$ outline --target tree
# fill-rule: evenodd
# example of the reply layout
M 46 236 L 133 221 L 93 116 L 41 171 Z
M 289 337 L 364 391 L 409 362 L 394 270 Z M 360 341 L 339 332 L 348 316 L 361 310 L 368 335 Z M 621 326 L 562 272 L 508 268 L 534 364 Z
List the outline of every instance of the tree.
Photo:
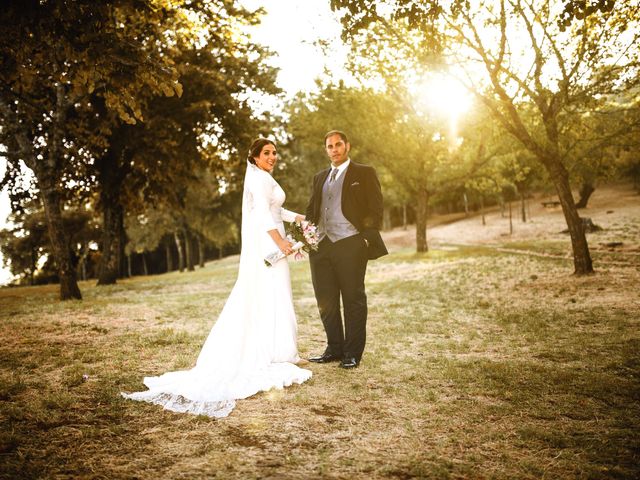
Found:
M 244 25 L 256 21 L 255 14 L 222 3 L 215 14 L 201 6 L 191 6 L 201 16 L 189 27 L 199 33 L 195 38 L 179 37 L 167 54 L 171 57 L 185 91 L 180 97 L 147 96 L 145 103 L 145 122 L 134 125 L 121 124 L 111 139 L 109 149 L 95 164 L 100 167 L 101 208 L 104 213 L 104 253 L 99 284 L 114 283 L 118 275 L 119 257 L 124 245 L 120 245 L 123 211 L 144 212 L 149 201 L 155 207 L 183 210 L 185 196 L 194 180 L 192 171 L 207 168 L 221 177 L 237 166 L 235 159 L 238 146 L 249 143 L 252 134 L 263 122 L 255 118 L 244 97 L 248 90 L 264 94 L 276 93 L 274 70 L 265 64 L 263 51 L 246 39 L 241 40 L 235 32 Z M 191 233 L 187 227 L 188 220 L 180 220 L 177 234 L 179 253 L 185 247 L 187 268 L 192 269 Z
M 241 185 L 230 185 L 223 191 L 218 179 L 210 171 L 204 170 L 197 173 L 197 181 L 191 185 L 185 197 L 184 208 L 181 213 L 181 222 L 184 226 L 185 232 L 191 232 L 197 246 L 197 263 L 200 267 L 204 267 L 205 257 L 205 245 L 210 245 L 221 252 L 225 246 L 239 243 L 239 231 L 236 220 L 241 216 Z
M 55 271 L 51 272 L 43 271 L 40 265 L 44 259 L 51 258 L 51 245 L 47 237 L 47 227 L 45 213 L 42 206 L 37 202 L 30 202 L 18 212 L 11 215 L 10 220 L 14 226 L 0 231 L 0 249 L 3 254 L 5 265 L 9 267 L 12 273 L 20 277 L 20 282 L 30 285 L 34 284 L 39 277 L 46 276 L 57 276 Z M 65 229 L 70 232 L 70 255 L 73 261 L 74 268 L 81 269 L 86 268 L 85 262 L 89 249 L 89 244 L 95 241 L 99 235 L 91 212 L 83 208 L 69 208 L 62 213 L 62 219 Z
M 618 171 L 625 177 L 629 178 L 634 184 L 637 191 L 640 192 L 640 153 L 640 136 L 635 132 L 631 132 L 619 141 L 616 146 L 618 150 L 618 156 L 616 164 Z M 633 111 L 626 112 L 626 121 L 635 124 L 636 126 L 640 125 L 640 108 Z
M 405 107 L 410 101 L 408 92 L 395 88 L 392 94 L 367 88 L 328 86 L 316 95 L 311 95 L 290 105 L 290 120 L 286 130 L 292 135 L 291 147 L 296 163 L 287 164 L 287 182 L 291 182 L 296 172 L 305 174 L 325 167 L 327 162 L 322 143 L 323 136 L 329 129 L 338 128 L 348 133 L 352 145 L 351 158 L 372 164 L 380 169 L 379 176 L 383 183 L 383 192 L 392 191 L 399 198 L 408 199 L 416 214 L 416 251 L 423 252 L 428 251 L 427 234 L 427 223 L 429 198 L 440 191 L 450 189 L 452 185 L 460 185 L 491 155 L 484 150 L 476 151 L 474 156 L 463 157 L 457 149 L 458 138 L 454 139 L 447 126 L 447 122 L 436 115 L 421 112 Z M 304 197 L 308 200 L 308 182 L 295 180 L 295 184 L 288 187 L 287 191 L 299 189 L 299 184 L 304 185 Z
M 158 248 L 165 237 L 175 228 L 173 219 L 164 211 L 150 208 L 145 212 L 134 216 L 130 214 L 125 217 L 124 224 L 127 236 L 129 240 L 125 248 L 125 252 L 128 262 L 128 271 L 130 276 L 131 272 L 131 254 L 136 253 L 143 255 L 144 269 L 146 274 L 148 271 L 147 264 L 144 256 L 145 252 L 149 252 Z M 167 270 L 169 270 L 171 262 L 167 261 Z
M 275 93 L 275 71 L 263 63 L 264 52 L 239 34 L 245 24 L 257 22 L 257 16 L 224 0 L 199 1 L 129 0 L 113 3 L 51 1 L 45 2 L 30 1 L 26 6 L 13 1 L 0 17 L 0 23 L 10 28 L 0 48 L 9 68 L 3 70 L 3 96 L 0 100 L 0 120 L 3 126 L 1 143 L 12 146 L 7 153 L 14 173 L 22 159 L 34 172 L 40 194 L 51 199 L 47 217 L 61 270 L 61 298 L 80 297 L 66 250 L 68 236 L 58 218 L 64 202 L 78 190 L 98 193 L 97 205 L 104 219 L 99 285 L 116 282 L 125 246 L 124 217 L 129 208 L 133 214 L 145 208 L 139 201 L 170 204 L 180 196 L 171 191 L 177 179 L 189 175 L 194 165 L 205 165 L 229 172 L 238 145 L 248 144 L 256 126 L 265 123 L 255 118 L 246 98 L 247 91 Z M 27 37 L 17 46 L 6 39 Z M 13 182 L 15 175 L 7 175 L 5 183 Z M 182 83 L 187 86 L 182 96 Z
M 450 2 L 418 2 L 399 0 L 387 2 L 383 13 L 372 0 L 332 0 L 333 9 L 347 9 L 351 14 L 342 16 L 345 32 L 353 37 L 373 23 L 397 32 L 401 29 L 430 40 L 450 59 L 443 69 L 458 74 L 506 131 L 519 141 L 545 169 L 557 192 L 570 233 L 576 274 L 592 273 L 593 268 L 583 225 L 576 208 L 570 186 L 567 164 L 572 148 L 570 131 L 575 124 L 576 115 L 584 111 L 599 109 L 601 98 L 627 91 L 637 86 L 639 81 L 638 68 L 639 7 L 628 2 L 608 2 L 608 8 L 562 10 L 563 6 L 554 2 L 529 0 L 503 0 L 493 3 Z M 629 126 L 621 125 L 617 135 L 624 135 Z M 603 142 L 612 140 L 610 136 L 600 138 Z
M 0 230 L 0 250 L 2 251 L 4 266 L 9 268 L 12 274 L 20 276 L 22 281 L 29 285 L 33 285 L 35 276 L 38 268 L 38 263 L 43 254 L 43 245 L 46 245 L 46 224 L 45 226 L 43 215 L 34 215 L 29 218 L 22 221 L 22 225 L 9 229 Z
M 178 9 L 149 0 L 125 0 L 116 3 L 54 0 L 46 1 L 28 0 L 5 2 L 0 12 L 3 35 L 0 41 L 0 56 L 4 60 L 0 72 L 0 122 L 2 126 L 2 143 L 8 146 L 7 160 L 16 170 L 21 160 L 33 172 L 44 207 L 52 249 L 59 270 L 61 299 L 81 298 L 70 248 L 69 232 L 64 229 L 62 213 L 69 182 L 75 179 L 77 172 L 86 173 L 82 166 L 91 163 L 90 147 L 104 145 L 103 130 L 93 131 L 90 127 L 93 118 L 81 114 L 87 111 L 90 97 L 94 93 L 102 99 L 106 107 L 128 123 L 142 118 L 137 93 L 148 89 L 155 94 L 172 95 L 180 92 L 175 70 L 166 56 L 146 42 L 142 32 L 157 32 L 156 39 L 163 38 L 163 18 Z
M 352 2 L 347 7 L 350 13 L 344 17 L 352 21 L 354 30 L 358 30 L 358 39 L 351 43 L 353 54 L 349 56 L 348 69 L 361 86 L 335 89 L 346 93 L 343 99 L 326 100 L 336 102 L 329 120 L 353 125 L 352 131 L 367 139 L 357 144 L 369 152 L 364 158 L 383 167 L 392 182 L 383 190 L 400 189 L 400 196 L 408 196 L 415 213 L 416 229 L 416 251 L 422 252 L 428 251 L 427 232 L 428 205 L 442 192 L 451 190 L 452 186 L 458 186 L 491 157 L 491 151 L 481 148 L 476 149 L 473 155 L 463 155 L 459 149 L 463 138 L 458 130 L 460 119 L 446 111 L 429 108 L 416 92 L 425 89 L 427 80 L 434 80 L 431 69 L 433 64 L 441 61 L 441 49 L 439 44 L 404 27 L 398 29 L 388 28 L 389 23 L 377 24 L 360 11 L 363 3 Z M 317 101 L 312 108 L 311 117 L 320 115 Z M 345 29 L 346 37 L 351 31 Z M 322 93 L 327 98 L 327 89 Z M 466 145 L 473 143 L 465 139 Z
M 640 136 L 640 128 L 638 108 L 633 108 L 637 92 L 630 91 L 623 95 L 607 96 L 602 98 L 597 109 L 584 112 L 580 115 L 576 115 L 574 127 L 567 135 L 571 135 L 572 151 L 567 163 L 571 177 L 579 187 L 579 197 L 575 207 L 579 209 L 586 207 L 590 197 L 597 188 L 599 181 L 614 178 L 620 174 L 620 166 L 618 158 L 638 144 L 636 139 Z

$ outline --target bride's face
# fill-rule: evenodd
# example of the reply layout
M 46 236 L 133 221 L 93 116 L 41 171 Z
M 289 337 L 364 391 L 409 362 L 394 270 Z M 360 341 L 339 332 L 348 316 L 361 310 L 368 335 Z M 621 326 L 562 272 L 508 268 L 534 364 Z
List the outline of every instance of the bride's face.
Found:
M 255 162 L 257 167 L 261 169 L 271 173 L 277 161 L 277 154 L 275 146 L 270 144 L 266 144 L 262 149 L 258 157 L 254 157 Z

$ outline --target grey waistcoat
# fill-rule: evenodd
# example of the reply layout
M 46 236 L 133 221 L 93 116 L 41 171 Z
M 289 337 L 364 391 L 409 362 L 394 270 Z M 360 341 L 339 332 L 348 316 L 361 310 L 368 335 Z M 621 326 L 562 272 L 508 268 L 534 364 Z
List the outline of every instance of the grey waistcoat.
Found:
M 325 235 L 333 242 L 355 235 L 358 231 L 344 216 L 341 209 L 342 191 L 346 171 L 344 171 L 331 183 L 329 182 L 330 174 L 323 185 L 320 218 L 318 228 L 318 236 L 321 241 Z

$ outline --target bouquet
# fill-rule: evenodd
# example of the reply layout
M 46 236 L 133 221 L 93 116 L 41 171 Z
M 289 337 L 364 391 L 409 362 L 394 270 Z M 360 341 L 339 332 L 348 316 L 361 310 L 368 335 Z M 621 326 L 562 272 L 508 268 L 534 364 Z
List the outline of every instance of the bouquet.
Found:
M 302 251 L 308 252 L 318 250 L 318 244 L 317 227 L 311 222 L 303 221 L 300 223 L 291 223 L 288 228 L 286 238 L 293 244 L 292 247 L 296 259 L 302 258 Z M 271 267 L 278 261 L 285 258 L 285 254 L 279 250 L 270 254 L 264 258 L 264 262 L 267 267 Z

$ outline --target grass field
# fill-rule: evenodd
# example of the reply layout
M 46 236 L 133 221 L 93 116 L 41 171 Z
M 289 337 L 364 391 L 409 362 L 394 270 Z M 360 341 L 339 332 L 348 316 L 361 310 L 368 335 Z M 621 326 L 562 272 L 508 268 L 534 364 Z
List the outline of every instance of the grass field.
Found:
M 596 275 L 574 278 L 570 261 L 557 254 L 558 244 L 521 241 L 503 250 L 488 246 L 440 248 L 420 256 L 405 248 L 370 264 L 367 282 L 370 307 L 367 349 L 360 369 L 344 372 L 334 365 L 306 365 L 315 374 L 307 384 L 261 394 L 239 402 L 231 416 L 221 420 L 165 412 L 157 406 L 123 400 L 118 392 L 143 389 L 142 376 L 191 367 L 236 278 L 237 256 L 212 263 L 200 271 L 126 280 L 111 288 L 82 284 L 83 302 L 57 302 L 57 286 L 0 289 L 0 477 L 5 478 L 374 478 L 551 478 L 638 478 L 640 474 L 640 340 L 640 256 L 614 257 L 605 251 L 595 253 Z M 322 351 L 325 337 L 317 314 L 306 262 L 292 263 L 295 305 L 299 323 L 299 346 L 302 357 Z

